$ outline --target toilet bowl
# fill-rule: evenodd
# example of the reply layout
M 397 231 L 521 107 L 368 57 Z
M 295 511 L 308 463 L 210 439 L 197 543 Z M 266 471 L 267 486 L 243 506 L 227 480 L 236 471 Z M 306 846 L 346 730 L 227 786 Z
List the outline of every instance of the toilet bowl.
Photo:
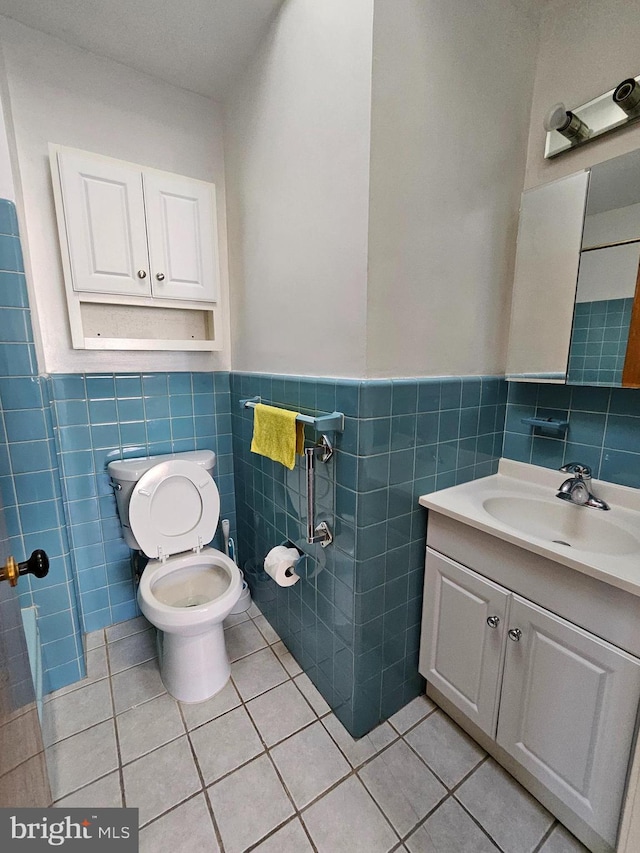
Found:
M 241 596 L 242 579 L 237 565 L 222 552 L 208 546 L 217 528 L 220 505 L 219 494 L 211 474 L 216 457 L 211 451 L 195 451 L 147 458 L 110 462 L 108 469 L 114 489 L 124 536 L 130 547 L 139 548 L 150 558 L 142 574 L 138 590 L 138 604 L 143 614 L 159 631 L 159 652 L 161 677 L 168 693 L 183 702 L 203 702 L 220 691 L 228 681 L 230 668 L 224 640 L 223 622 Z

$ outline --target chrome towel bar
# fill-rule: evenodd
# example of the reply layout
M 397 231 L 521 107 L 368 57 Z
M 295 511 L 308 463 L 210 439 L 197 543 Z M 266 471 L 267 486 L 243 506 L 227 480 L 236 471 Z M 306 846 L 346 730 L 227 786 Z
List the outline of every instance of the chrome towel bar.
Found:
M 342 432 L 344 429 L 344 415 L 340 412 L 334 411 L 333 413 L 314 416 L 310 415 L 298 414 L 296 421 L 313 426 L 317 431 L 322 432 L 335 431 Z M 266 402 L 259 396 L 240 400 L 240 408 L 255 408 L 256 404 Z M 269 403 L 267 405 L 278 405 Z

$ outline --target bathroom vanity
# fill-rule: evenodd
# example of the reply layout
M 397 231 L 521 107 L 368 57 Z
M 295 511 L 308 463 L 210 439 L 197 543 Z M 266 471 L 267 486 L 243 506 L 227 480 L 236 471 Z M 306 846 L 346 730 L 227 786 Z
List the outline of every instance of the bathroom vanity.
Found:
M 608 512 L 555 499 L 562 473 L 501 459 L 499 474 L 421 497 L 420 503 L 429 509 L 424 602 L 419 670 L 427 680 L 427 693 L 595 853 L 628 850 L 619 827 L 623 811 L 628 824 L 637 781 L 630 771 L 635 748 L 637 711 L 640 700 L 640 491 L 605 483 L 594 484 L 595 493 L 612 506 Z

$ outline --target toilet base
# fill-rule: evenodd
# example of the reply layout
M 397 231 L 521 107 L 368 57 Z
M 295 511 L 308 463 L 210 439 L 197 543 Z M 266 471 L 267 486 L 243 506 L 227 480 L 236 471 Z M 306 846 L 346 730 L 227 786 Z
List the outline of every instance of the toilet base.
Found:
M 196 703 L 206 701 L 224 688 L 230 676 L 230 666 L 225 646 L 223 623 L 216 623 L 207 632 L 193 636 L 188 636 L 166 632 L 159 632 L 159 648 L 160 672 L 163 683 L 169 694 L 179 701 L 187 703 Z

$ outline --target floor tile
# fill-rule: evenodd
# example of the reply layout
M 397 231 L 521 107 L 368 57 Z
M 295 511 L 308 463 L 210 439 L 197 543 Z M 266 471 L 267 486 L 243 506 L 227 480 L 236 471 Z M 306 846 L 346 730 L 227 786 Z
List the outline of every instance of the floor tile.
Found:
M 208 789 L 208 794 L 221 835 L 226 853 L 241 853 L 257 842 L 294 813 L 293 807 L 267 755 L 260 757 L 221 780 Z
M 457 791 L 455 796 L 483 827 L 505 853 L 532 853 L 555 820 L 539 802 L 532 797 L 519 783 L 496 763 L 490 759 L 475 771 L 462 785 Z
M 106 639 L 109 644 L 130 635 L 150 629 L 152 626 L 145 617 L 140 616 L 133 619 L 111 625 L 105 629 Z
M 219 853 L 219 847 L 204 794 L 199 794 L 146 826 L 139 834 L 139 853 L 206 853 Z
M 227 652 L 231 663 L 267 646 L 267 642 L 252 621 L 247 621 L 227 629 L 224 634 Z
M 248 702 L 246 707 L 258 729 L 263 740 L 268 747 L 272 746 L 317 719 L 314 712 L 295 686 L 290 680 Z
M 447 791 L 425 765 L 403 741 L 398 741 L 381 753 L 359 771 L 359 776 L 400 836 L 405 836 L 442 800 L 447 796 Z
M 231 680 L 229 680 L 223 689 L 214 696 L 204 702 L 192 703 L 179 703 L 188 729 L 193 729 L 231 710 L 240 704 L 240 698 Z
M 223 626 L 225 630 L 236 625 L 250 620 L 249 614 L 245 611 L 238 614 L 230 614 L 224 621 Z
M 360 781 L 352 776 L 340 784 L 303 813 L 303 820 L 319 853 L 386 853 L 400 841 L 389 825 Z
M 104 628 L 99 630 L 85 634 L 85 650 L 88 651 L 99 647 L 105 645 L 106 641 Z
M 55 744 L 47 749 L 47 765 L 50 777 L 53 801 L 56 801 L 78 789 L 87 785 L 118 767 L 118 758 L 116 746 L 115 729 L 113 720 L 108 720 Z
M 47 704 L 46 712 L 43 716 L 43 739 L 46 746 L 82 731 L 113 716 L 113 709 L 109 681 L 105 679 L 92 684 L 87 685 L 53 700 Z
M 254 623 L 260 631 L 269 645 L 272 645 L 280 641 L 280 637 L 264 615 L 262 615 L 254 619 Z
M 103 646 L 87 651 L 86 656 L 86 663 L 87 673 L 86 682 L 91 683 L 109 676 L 106 646 Z
M 293 656 L 281 640 L 274 644 L 272 648 L 279 660 L 291 677 L 302 673 L 302 669 Z
M 161 679 L 157 661 L 153 660 L 141 664 L 112 676 L 111 680 L 116 714 L 138 705 L 166 692 Z
M 303 694 L 312 707 L 319 716 L 329 713 L 330 707 L 306 674 L 304 673 L 294 678 L 294 682 Z
M 166 693 L 140 706 L 132 708 L 121 714 L 116 719 L 122 763 L 126 764 L 185 733 L 185 729 L 176 700 Z
M 287 680 L 288 676 L 271 649 L 266 648 L 240 660 L 233 664 L 231 674 L 236 687 L 242 698 L 246 701 Z
M 115 771 L 100 779 L 86 786 L 53 804 L 57 807 L 66 808 L 86 807 L 105 808 L 121 808 L 123 804 L 119 770 Z
M 360 739 L 353 738 L 333 713 L 321 719 L 323 723 L 333 738 L 354 768 L 357 767 L 373 756 L 399 736 L 386 721 Z
M 407 839 L 406 846 L 411 853 L 499 853 L 498 849 L 474 822 L 454 799 L 449 798 Z
M 206 786 L 263 752 L 264 748 L 245 709 L 240 707 L 192 731 L 190 736 Z
M 540 853 L 588 853 L 587 848 L 582 845 L 564 826 L 558 824 L 553 830 L 548 838 L 540 849 Z
M 146 661 L 157 658 L 156 633 L 153 629 L 134 634 L 109 644 L 108 649 L 109 664 L 111 673 L 114 674 Z
M 352 769 L 319 721 L 276 746 L 270 753 L 297 807 L 301 809 L 350 772 Z
M 425 695 L 421 695 L 410 702 L 388 720 L 398 733 L 403 734 L 434 710 L 437 706 Z
M 187 737 L 185 736 L 140 758 L 123 768 L 126 807 L 138 807 L 141 826 L 199 790 L 201 785 Z
M 252 853 L 313 853 L 313 849 L 299 819 L 296 818 L 277 831 L 254 849 Z
M 449 788 L 453 787 L 481 761 L 485 754 L 483 750 L 462 731 L 456 724 L 440 711 L 436 711 L 406 735 L 406 740 L 426 762 L 429 767 Z
M 255 602 L 252 601 L 251 605 L 246 612 L 252 618 L 256 618 L 262 615 L 262 613 L 258 607 Z

